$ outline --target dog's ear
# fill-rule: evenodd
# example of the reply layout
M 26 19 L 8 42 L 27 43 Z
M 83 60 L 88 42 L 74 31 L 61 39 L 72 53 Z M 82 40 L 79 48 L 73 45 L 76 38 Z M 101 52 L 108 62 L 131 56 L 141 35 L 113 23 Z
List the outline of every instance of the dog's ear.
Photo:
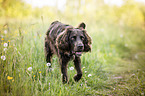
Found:
M 62 51 L 69 51 L 70 50 L 69 46 L 70 48 L 69 44 L 70 46 L 69 42 L 69 38 L 71 31 L 72 30 L 69 30 L 73 28 L 68 28 L 66 29 L 58 36 L 56 40 L 57 40 L 57 44 L 56 44 L 59 50 L 60 49 Z
M 91 38 L 88 34 L 86 30 L 83 30 L 84 36 L 85 36 L 84 43 L 84 52 L 92 51 L 91 50 L 91 46 L 92 42 Z
M 85 29 L 86 25 L 83 21 L 82 23 L 79 24 L 78 28 L 83 29 Z

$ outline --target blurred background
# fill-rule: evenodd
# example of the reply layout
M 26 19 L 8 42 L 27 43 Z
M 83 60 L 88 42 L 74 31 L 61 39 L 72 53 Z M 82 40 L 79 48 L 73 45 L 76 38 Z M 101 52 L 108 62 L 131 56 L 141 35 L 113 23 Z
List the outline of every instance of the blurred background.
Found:
M 57 20 L 55 19 L 62 20 L 66 20 L 78 21 L 91 22 L 91 24 L 98 22 L 103 23 L 111 22 L 112 23 L 118 24 L 122 26 L 126 25 L 129 26 L 133 27 L 136 26 L 144 26 L 145 18 L 145 0 L 72 0 L 74 1 L 70 0 L 0 0 L 0 16 L 1 20 L 6 20 L 10 18 L 21 19 L 40 19 Z

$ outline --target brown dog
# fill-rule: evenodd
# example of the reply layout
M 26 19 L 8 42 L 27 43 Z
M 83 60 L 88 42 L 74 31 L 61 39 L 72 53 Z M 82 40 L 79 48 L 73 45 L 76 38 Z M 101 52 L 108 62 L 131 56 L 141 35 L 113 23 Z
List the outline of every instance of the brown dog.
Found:
M 74 62 L 75 68 L 77 72 L 77 73 L 74 77 L 75 82 L 80 80 L 82 76 L 81 65 L 81 61 L 80 57 L 83 52 L 86 52 L 91 51 L 91 39 L 87 33 L 85 29 L 86 25 L 83 23 L 82 23 L 76 28 L 75 28 L 71 26 L 66 24 L 62 24 L 62 23 L 58 21 L 54 21 L 50 26 L 46 34 L 45 43 L 45 50 L 46 62 L 47 62 L 51 63 L 51 59 L 53 55 L 53 54 L 57 54 L 58 58 L 59 56 L 59 61 L 61 66 L 62 78 L 63 83 L 67 83 L 68 82 L 67 73 L 67 65 L 70 60 L 73 60 Z

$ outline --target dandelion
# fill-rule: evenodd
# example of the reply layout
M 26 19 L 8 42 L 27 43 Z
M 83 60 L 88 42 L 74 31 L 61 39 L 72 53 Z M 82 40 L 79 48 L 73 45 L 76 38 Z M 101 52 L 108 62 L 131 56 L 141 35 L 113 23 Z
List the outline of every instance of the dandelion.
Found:
M 38 72 L 41 73 L 41 72 L 42 71 Z
M 5 38 L 0 39 L 3 41 L 4 39 Z
M 7 41 L 10 42 L 10 40 Z
M 123 38 L 123 34 L 121 34 L 120 37 Z
M 68 69 L 73 70 L 74 70 L 74 67 L 71 67 Z
M 1 57 L 2 60 L 6 60 L 6 57 L 5 56 L 1 56 Z
M 29 66 L 28 71 L 32 71 L 32 67 L 30 67 Z
M 137 55 L 136 53 L 135 58 L 138 59 L 138 54 Z
M 91 77 L 93 75 L 89 74 L 88 73 L 88 77 Z
M 128 44 L 125 44 L 125 47 L 128 47 Z
M 35 78 L 35 75 L 34 76 Z
M 4 51 L 8 50 L 6 49 L 8 48 L 4 48 Z
M 7 76 L 8 81 L 9 80 L 13 79 L 13 77 Z
M 6 43 L 4 43 L 4 47 L 7 47 L 9 45 Z
M 50 66 L 51 66 L 51 63 L 48 63 L 45 65 Z
M 4 30 L 4 33 L 7 34 L 7 30 Z

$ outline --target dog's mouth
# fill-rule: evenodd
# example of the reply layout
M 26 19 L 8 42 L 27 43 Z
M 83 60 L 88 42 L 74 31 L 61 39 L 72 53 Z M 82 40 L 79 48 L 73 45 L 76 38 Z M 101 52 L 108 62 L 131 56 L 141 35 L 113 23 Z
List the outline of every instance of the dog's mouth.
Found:
M 75 52 L 75 55 L 78 57 L 82 55 L 82 52 Z

